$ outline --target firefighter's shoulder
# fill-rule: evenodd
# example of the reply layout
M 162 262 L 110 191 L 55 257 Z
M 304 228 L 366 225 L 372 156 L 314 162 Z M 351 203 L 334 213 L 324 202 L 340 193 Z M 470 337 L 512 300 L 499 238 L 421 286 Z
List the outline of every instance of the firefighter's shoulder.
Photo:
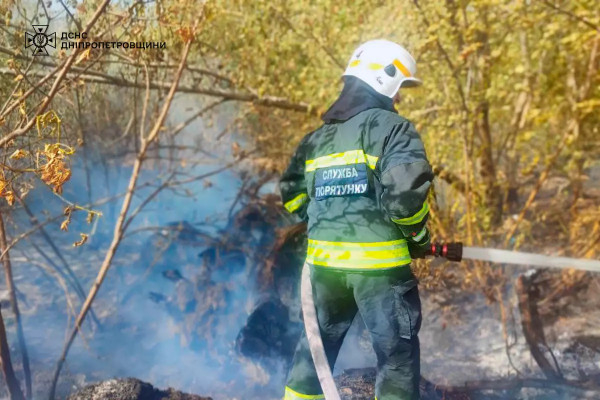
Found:
M 407 118 L 395 112 L 383 109 L 373 109 L 373 115 L 382 126 L 388 126 L 401 125 L 414 126 L 412 122 Z

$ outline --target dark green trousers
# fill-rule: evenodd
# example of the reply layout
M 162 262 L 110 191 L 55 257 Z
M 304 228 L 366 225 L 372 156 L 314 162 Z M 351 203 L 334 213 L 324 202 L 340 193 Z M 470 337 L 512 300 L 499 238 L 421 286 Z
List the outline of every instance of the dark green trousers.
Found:
M 313 287 L 313 293 L 323 344 L 332 370 L 345 336 L 357 312 L 359 310 L 370 334 L 377 359 L 377 375 L 375 393 L 377 400 L 410 400 L 419 399 L 420 360 L 419 340 L 417 336 L 421 323 L 421 307 L 416 280 L 408 266 L 383 270 L 360 272 L 333 270 L 326 267 L 311 267 L 311 279 Z M 285 400 L 310 399 L 323 399 L 322 392 L 313 363 L 306 336 L 303 334 L 297 346 L 292 367 L 287 382 Z

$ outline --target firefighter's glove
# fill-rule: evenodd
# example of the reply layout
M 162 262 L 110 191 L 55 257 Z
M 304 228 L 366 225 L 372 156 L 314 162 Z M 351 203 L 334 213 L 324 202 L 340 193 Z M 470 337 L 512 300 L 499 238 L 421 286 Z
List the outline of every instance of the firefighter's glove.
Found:
M 410 255 L 412 259 L 423 258 L 431 254 L 431 250 L 430 235 L 427 227 L 423 227 L 421 231 L 417 233 L 417 232 L 407 238 L 407 242 Z

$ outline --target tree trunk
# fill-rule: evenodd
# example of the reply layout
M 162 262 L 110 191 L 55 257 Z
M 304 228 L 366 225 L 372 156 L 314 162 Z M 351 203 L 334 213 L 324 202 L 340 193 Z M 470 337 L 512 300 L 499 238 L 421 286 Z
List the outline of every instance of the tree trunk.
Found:
M 493 142 L 489 122 L 489 103 L 484 100 L 479 106 L 477 112 L 477 128 L 481 143 L 480 152 L 480 173 L 482 181 L 484 185 L 484 204 L 489 212 L 491 228 L 500 224 L 502 216 L 502 204 L 503 200 L 497 178 L 496 169 L 493 154 Z
M 0 362 L 2 370 L 7 386 L 10 397 L 11 400 L 24 400 L 24 397 L 18 382 L 15 376 L 11 361 L 9 348 L 6 335 L 5 327 L 0 306 Z
M 491 86 L 490 67 L 491 69 L 491 52 L 489 38 L 488 10 L 486 6 L 482 10 L 482 25 L 486 28 L 477 31 L 477 39 L 481 46 L 477 52 L 478 58 L 482 61 L 479 68 L 478 79 L 478 104 L 474 114 L 475 122 L 474 126 L 480 142 L 479 156 L 480 164 L 480 174 L 484 188 L 484 205 L 488 211 L 490 217 L 489 222 L 492 227 L 498 226 L 501 222 L 502 216 L 502 204 L 503 200 L 497 178 L 495 162 L 493 155 L 493 146 L 494 146 L 489 119 L 489 110 L 490 106 L 487 97 L 487 92 Z
M 10 260 L 10 253 L 5 250 L 9 247 L 6 238 L 4 220 L 0 211 L 0 253 L 5 253 L 2 259 L 4 267 L 6 285 L 9 293 L 10 302 L 12 311 L 15 317 L 19 349 L 21 353 L 23 369 L 25 378 L 26 388 L 26 393 L 27 399 L 31 397 L 32 388 L 31 379 L 29 360 L 18 305 L 12 272 L 12 268 Z
M 531 279 L 525 275 L 521 275 L 517 280 L 516 290 L 518 295 L 522 326 L 525 338 L 534 359 L 546 377 L 552 381 L 562 381 L 563 377 L 549 347 L 546 342 L 542 323 L 540 318 L 535 300 L 531 298 L 531 294 L 532 288 Z M 546 357 L 543 350 L 545 350 L 550 354 L 555 363 L 555 367 Z

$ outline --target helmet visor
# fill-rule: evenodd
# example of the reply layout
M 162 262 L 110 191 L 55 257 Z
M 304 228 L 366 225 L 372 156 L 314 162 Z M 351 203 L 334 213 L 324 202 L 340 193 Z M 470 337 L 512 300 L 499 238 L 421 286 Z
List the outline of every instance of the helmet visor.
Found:
M 400 83 L 400 88 L 410 88 L 417 87 L 422 85 L 422 81 L 420 79 L 412 77 L 410 77 L 402 80 L 401 85 Z

